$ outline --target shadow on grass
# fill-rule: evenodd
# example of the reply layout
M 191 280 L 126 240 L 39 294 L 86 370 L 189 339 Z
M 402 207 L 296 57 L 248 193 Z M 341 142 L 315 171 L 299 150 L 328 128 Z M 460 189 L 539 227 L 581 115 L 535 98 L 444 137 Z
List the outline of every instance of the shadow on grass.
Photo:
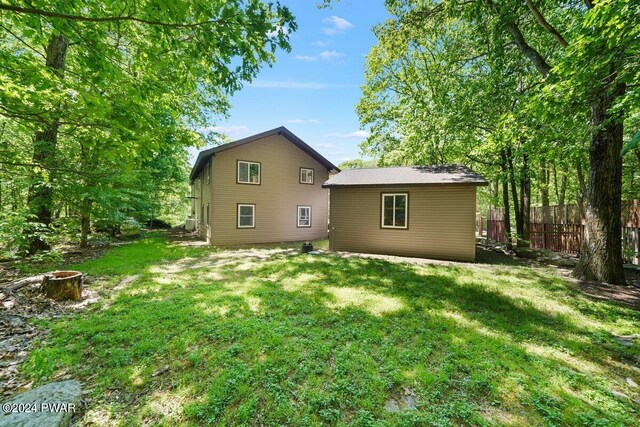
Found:
M 42 381 L 66 371 L 91 387 L 95 401 L 84 419 L 90 424 L 118 420 L 128 424 L 155 423 L 238 425 L 374 424 L 378 421 L 395 425 L 564 424 L 636 425 L 639 415 L 631 402 L 618 399 L 609 393 L 626 369 L 603 361 L 635 359 L 638 350 L 618 348 L 608 338 L 604 331 L 625 320 L 637 323 L 637 314 L 620 308 L 576 298 L 561 280 L 528 270 L 475 269 L 456 266 L 413 266 L 371 259 L 301 256 L 282 251 L 224 254 L 173 248 L 158 240 L 108 253 L 104 260 L 83 266 L 93 274 L 145 274 L 117 297 L 108 308 L 51 323 L 51 338 L 32 353 L 25 367 L 26 375 Z M 417 395 L 417 409 L 393 412 L 385 411 L 386 400 L 410 393 Z M 599 318 L 584 307 L 598 307 Z

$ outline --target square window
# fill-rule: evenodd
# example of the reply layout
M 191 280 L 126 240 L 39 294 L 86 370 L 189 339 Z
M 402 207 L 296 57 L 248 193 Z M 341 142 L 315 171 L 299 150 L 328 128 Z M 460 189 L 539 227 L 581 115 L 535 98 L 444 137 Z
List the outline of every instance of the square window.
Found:
M 255 204 L 238 204 L 237 219 L 237 228 L 255 228 Z
M 407 217 L 408 193 L 400 193 L 386 194 L 382 193 L 381 214 L 381 228 L 398 228 L 407 229 Z
M 300 168 L 300 183 L 305 184 L 313 184 L 314 182 L 314 169 L 308 168 Z
M 259 185 L 261 180 L 261 164 L 257 162 L 243 161 L 237 161 L 237 183 Z

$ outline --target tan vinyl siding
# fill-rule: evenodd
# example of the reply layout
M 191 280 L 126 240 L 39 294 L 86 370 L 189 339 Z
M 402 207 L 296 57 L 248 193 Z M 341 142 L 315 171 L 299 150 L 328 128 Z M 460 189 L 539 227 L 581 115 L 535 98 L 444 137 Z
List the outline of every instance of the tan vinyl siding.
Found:
M 212 231 L 211 244 L 216 245 L 223 245 L 310 240 L 322 239 L 327 237 L 328 190 L 322 188 L 322 184 L 328 179 L 328 171 L 319 163 L 283 136 L 274 135 L 260 140 L 235 147 L 215 154 L 215 165 L 212 172 L 212 189 L 213 201 L 211 209 Z M 257 162 L 261 164 L 260 185 L 236 183 L 237 177 L 236 165 L 238 160 Z M 255 228 L 237 229 L 237 204 L 255 204 Z M 299 205 L 312 206 L 312 227 L 297 227 L 297 209 Z M 314 185 L 300 183 L 300 167 L 314 169 Z
M 466 261 L 475 261 L 475 227 L 476 187 L 463 185 L 432 185 L 430 186 L 406 186 L 332 188 L 330 193 L 331 217 L 331 246 L 333 250 L 385 254 Z M 408 206 L 408 229 L 391 229 L 381 228 L 381 193 L 409 193 Z

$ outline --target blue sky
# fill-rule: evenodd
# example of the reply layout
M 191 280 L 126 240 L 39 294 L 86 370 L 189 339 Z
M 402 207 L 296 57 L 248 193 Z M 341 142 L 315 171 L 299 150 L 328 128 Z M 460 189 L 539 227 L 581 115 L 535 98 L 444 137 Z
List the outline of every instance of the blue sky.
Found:
M 315 0 L 283 0 L 297 18 L 298 30 L 291 35 L 292 52 L 278 52 L 275 66 L 263 68 L 256 79 L 231 98 L 232 108 L 228 119 L 216 121 L 215 130 L 227 135 L 233 140 L 248 136 L 280 126 L 285 126 L 335 164 L 350 159 L 361 157 L 358 145 L 368 133 L 361 128 L 354 108 L 361 96 L 360 86 L 364 81 L 364 70 L 365 56 L 377 41 L 372 32 L 373 26 L 384 21 L 387 16 L 383 0 L 341 0 L 328 9 L 318 9 Z

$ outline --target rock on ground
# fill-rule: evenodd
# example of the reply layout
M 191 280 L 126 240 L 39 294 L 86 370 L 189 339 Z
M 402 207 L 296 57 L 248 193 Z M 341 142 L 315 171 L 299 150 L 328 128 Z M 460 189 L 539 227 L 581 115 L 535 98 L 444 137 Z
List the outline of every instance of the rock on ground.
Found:
M 52 427 L 69 426 L 74 413 L 80 410 L 81 400 L 81 387 L 80 382 L 73 380 L 51 383 L 17 395 L 2 404 L 2 411 L 0 417 L 0 427 Z

